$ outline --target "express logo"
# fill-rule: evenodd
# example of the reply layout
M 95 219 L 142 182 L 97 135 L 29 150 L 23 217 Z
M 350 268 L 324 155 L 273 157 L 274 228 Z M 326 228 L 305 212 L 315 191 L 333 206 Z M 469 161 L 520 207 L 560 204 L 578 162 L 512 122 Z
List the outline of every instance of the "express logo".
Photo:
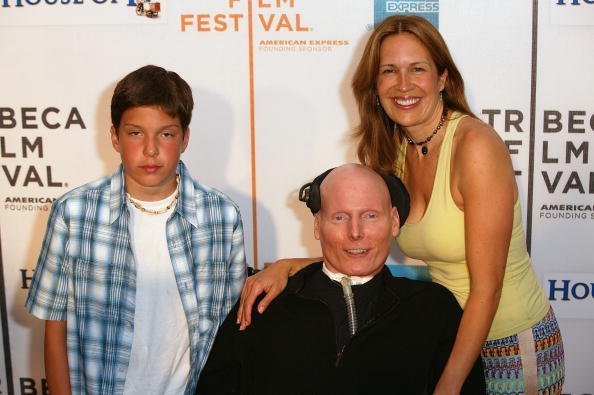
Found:
M 376 26 L 386 18 L 392 15 L 399 14 L 399 15 L 412 14 L 423 17 L 433 24 L 437 28 L 439 28 L 439 0 L 374 0 L 374 25 Z

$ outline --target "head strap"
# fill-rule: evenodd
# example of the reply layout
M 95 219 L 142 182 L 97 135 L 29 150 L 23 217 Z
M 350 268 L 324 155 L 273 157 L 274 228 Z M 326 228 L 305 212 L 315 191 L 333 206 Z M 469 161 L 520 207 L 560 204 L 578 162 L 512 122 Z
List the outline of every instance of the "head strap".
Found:
M 405 186 L 399 178 L 392 174 L 383 174 L 378 172 L 386 184 L 389 192 L 392 206 L 397 208 L 400 221 L 400 227 L 404 224 L 408 216 L 410 208 L 410 198 Z M 334 168 L 330 168 L 314 178 L 312 182 L 307 183 L 302 186 L 299 191 L 299 200 L 305 203 L 314 215 L 321 209 L 321 199 L 320 188 L 321 184 L 326 177 Z

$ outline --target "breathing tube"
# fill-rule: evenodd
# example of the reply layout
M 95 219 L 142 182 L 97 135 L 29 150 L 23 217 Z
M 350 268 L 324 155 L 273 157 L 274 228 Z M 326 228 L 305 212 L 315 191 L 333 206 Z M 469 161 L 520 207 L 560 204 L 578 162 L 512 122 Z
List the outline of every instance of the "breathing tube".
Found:
M 349 331 L 352 337 L 356 333 L 357 329 L 357 317 L 354 297 L 351 286 L 351 280 L 347 276 L 343 276 L 340 281 L 347 310 L 348 319 Z

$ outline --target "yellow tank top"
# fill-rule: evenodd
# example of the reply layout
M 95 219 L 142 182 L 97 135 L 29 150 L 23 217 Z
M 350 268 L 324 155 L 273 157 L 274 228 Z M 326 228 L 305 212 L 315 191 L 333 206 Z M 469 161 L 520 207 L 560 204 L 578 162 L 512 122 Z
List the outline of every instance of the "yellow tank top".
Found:
M 463 116 L 459 113 L 454 113 L 447 126 L 441 148 L 431 197 L 423 217 L 418 223 L 405 223 L 397 237 L 397 242 L 402 252 L 410 257 L 424 261 L 428 266 L 430 275 L 433 281 L 443 285 L 453 293 L 463 309 L 469 296 L 469 274 L 465 255 L 464 214 L 456 205 L 451 196 L 450 187 L 450 169 L 452 142 L 458 123 Z M 521 210 L 518 198 L 514 206 L 514 214 L 513 227 L 506 266 L 500 303 L 488 336 L 488 340 L 506 337 L 520 332 L 531 327 L 547 313 L 549 304 L 538 282 L 527 251 L 521 217 Z M 405 171 L 404 155 L 407 142 L 403 140 L 394 169 L 397 175 L 403 175 Z

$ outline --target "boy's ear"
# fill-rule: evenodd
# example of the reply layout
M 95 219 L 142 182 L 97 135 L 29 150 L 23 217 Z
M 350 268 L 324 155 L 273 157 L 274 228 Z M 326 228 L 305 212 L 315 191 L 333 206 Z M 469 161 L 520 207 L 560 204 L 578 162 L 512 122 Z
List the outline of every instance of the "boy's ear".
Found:
M 120 152 L 119 141 L 119 140 L 116 128 L 112 125 L 110 129 L 110 136 L 113 148 L 115 149 L 115 151 L 119 153 Z
M 190 132 L 190 128 L 187 128 L 185 131 L 183 138 L 181 153 L 185 152 L 186 149 L 189 142 Z

